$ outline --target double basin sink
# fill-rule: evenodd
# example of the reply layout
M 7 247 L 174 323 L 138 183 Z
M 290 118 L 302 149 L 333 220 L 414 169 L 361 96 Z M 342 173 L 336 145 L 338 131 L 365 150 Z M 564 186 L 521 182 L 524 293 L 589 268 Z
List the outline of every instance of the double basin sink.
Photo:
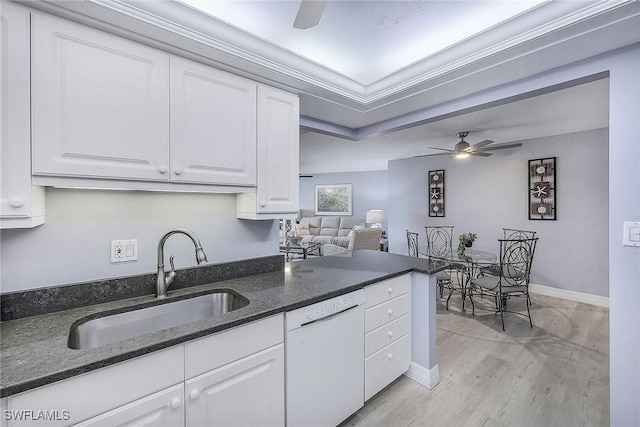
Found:
M 140 308 L 133 308 L 129 311 L 96 317 L 79 319 L 72 325 L 68 339 L 68 347 L 72 349 L 87 349 L 117 342 L 166 329 L 210 318 L 242 308 L 249 304 L 249 300 L 236 292 L 225 290 L 148 307 Z

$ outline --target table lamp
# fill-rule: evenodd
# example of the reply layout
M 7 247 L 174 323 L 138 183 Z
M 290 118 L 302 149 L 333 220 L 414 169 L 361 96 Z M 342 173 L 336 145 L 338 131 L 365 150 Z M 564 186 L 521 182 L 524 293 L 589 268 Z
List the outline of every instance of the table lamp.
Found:
M 368 223 L 372 223 L 371 228 L 381 228 L 381 223 L 383 222 L 384 218 L 383 214 L 383 210 L 369 210 L 368 212 L 367 210 L 365 222 Z

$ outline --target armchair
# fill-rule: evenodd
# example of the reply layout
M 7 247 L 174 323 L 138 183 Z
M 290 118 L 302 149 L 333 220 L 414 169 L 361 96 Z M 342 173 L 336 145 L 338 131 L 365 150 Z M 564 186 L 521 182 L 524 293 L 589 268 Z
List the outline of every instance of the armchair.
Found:
M 354 230 L 352 237 L 351 237 L 347 248 L 332 244 L 323 244 L 321 250 L 323 256 L 348 255 L 354 251 L 359 250 L 379 250 L 383 230 L 380 228 L 364 228 Z

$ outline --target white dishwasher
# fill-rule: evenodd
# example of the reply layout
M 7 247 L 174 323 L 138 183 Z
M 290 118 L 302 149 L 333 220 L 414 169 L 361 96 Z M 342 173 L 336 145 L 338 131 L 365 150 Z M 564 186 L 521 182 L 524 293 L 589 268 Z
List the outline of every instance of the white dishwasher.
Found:
M 285 361 L 286 365 L 286 422 L 288 427 L 334 427 L 358 410 L 364 403 L 364 290 L 359 290 L 354 292 L 327 300 L 286 313 Z

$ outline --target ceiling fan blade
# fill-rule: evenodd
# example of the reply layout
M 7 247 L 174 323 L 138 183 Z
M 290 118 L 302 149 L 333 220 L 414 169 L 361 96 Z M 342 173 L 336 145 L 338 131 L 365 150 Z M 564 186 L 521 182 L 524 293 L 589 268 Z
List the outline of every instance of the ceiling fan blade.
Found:
M 424 157 L 435 156 L 450 155 L 454 153 L 452 152 L 448 152 L 446 153 L 437 153 L 433 154 L 419 155 L 413 156 L 413 158 Z
M 482 151 L 478 151 L 476 152 L 470 152 L 469 154 L 473 155 L 474 156 L 484 157 L 488 157 L 492 155 L 491 153 L 486 153 Z
M 490 147 L 483 148 L 482 151 L 488 151 L 504 149 L 521 147 L 523 145 L 520 143 L 513 143 L 509 144 L 503 144 Z
M 326 5 L 327 1 L 325 0 L 302 0 L 293 24 L 293 27 L 299 29 L 308 29 L 318 24 Z
M 472 150 L 476 150 L 474 149 L 480 148 L 493 143 L 495 141 L 489 140 L 485 140 L 475 144 L 470 147 Z
M 427 148 L 437 150 L 445 151 L 449 153 L 455 153 L 455 151 L 454 150 L 446 149 L 435 147 L 425 147 Z

